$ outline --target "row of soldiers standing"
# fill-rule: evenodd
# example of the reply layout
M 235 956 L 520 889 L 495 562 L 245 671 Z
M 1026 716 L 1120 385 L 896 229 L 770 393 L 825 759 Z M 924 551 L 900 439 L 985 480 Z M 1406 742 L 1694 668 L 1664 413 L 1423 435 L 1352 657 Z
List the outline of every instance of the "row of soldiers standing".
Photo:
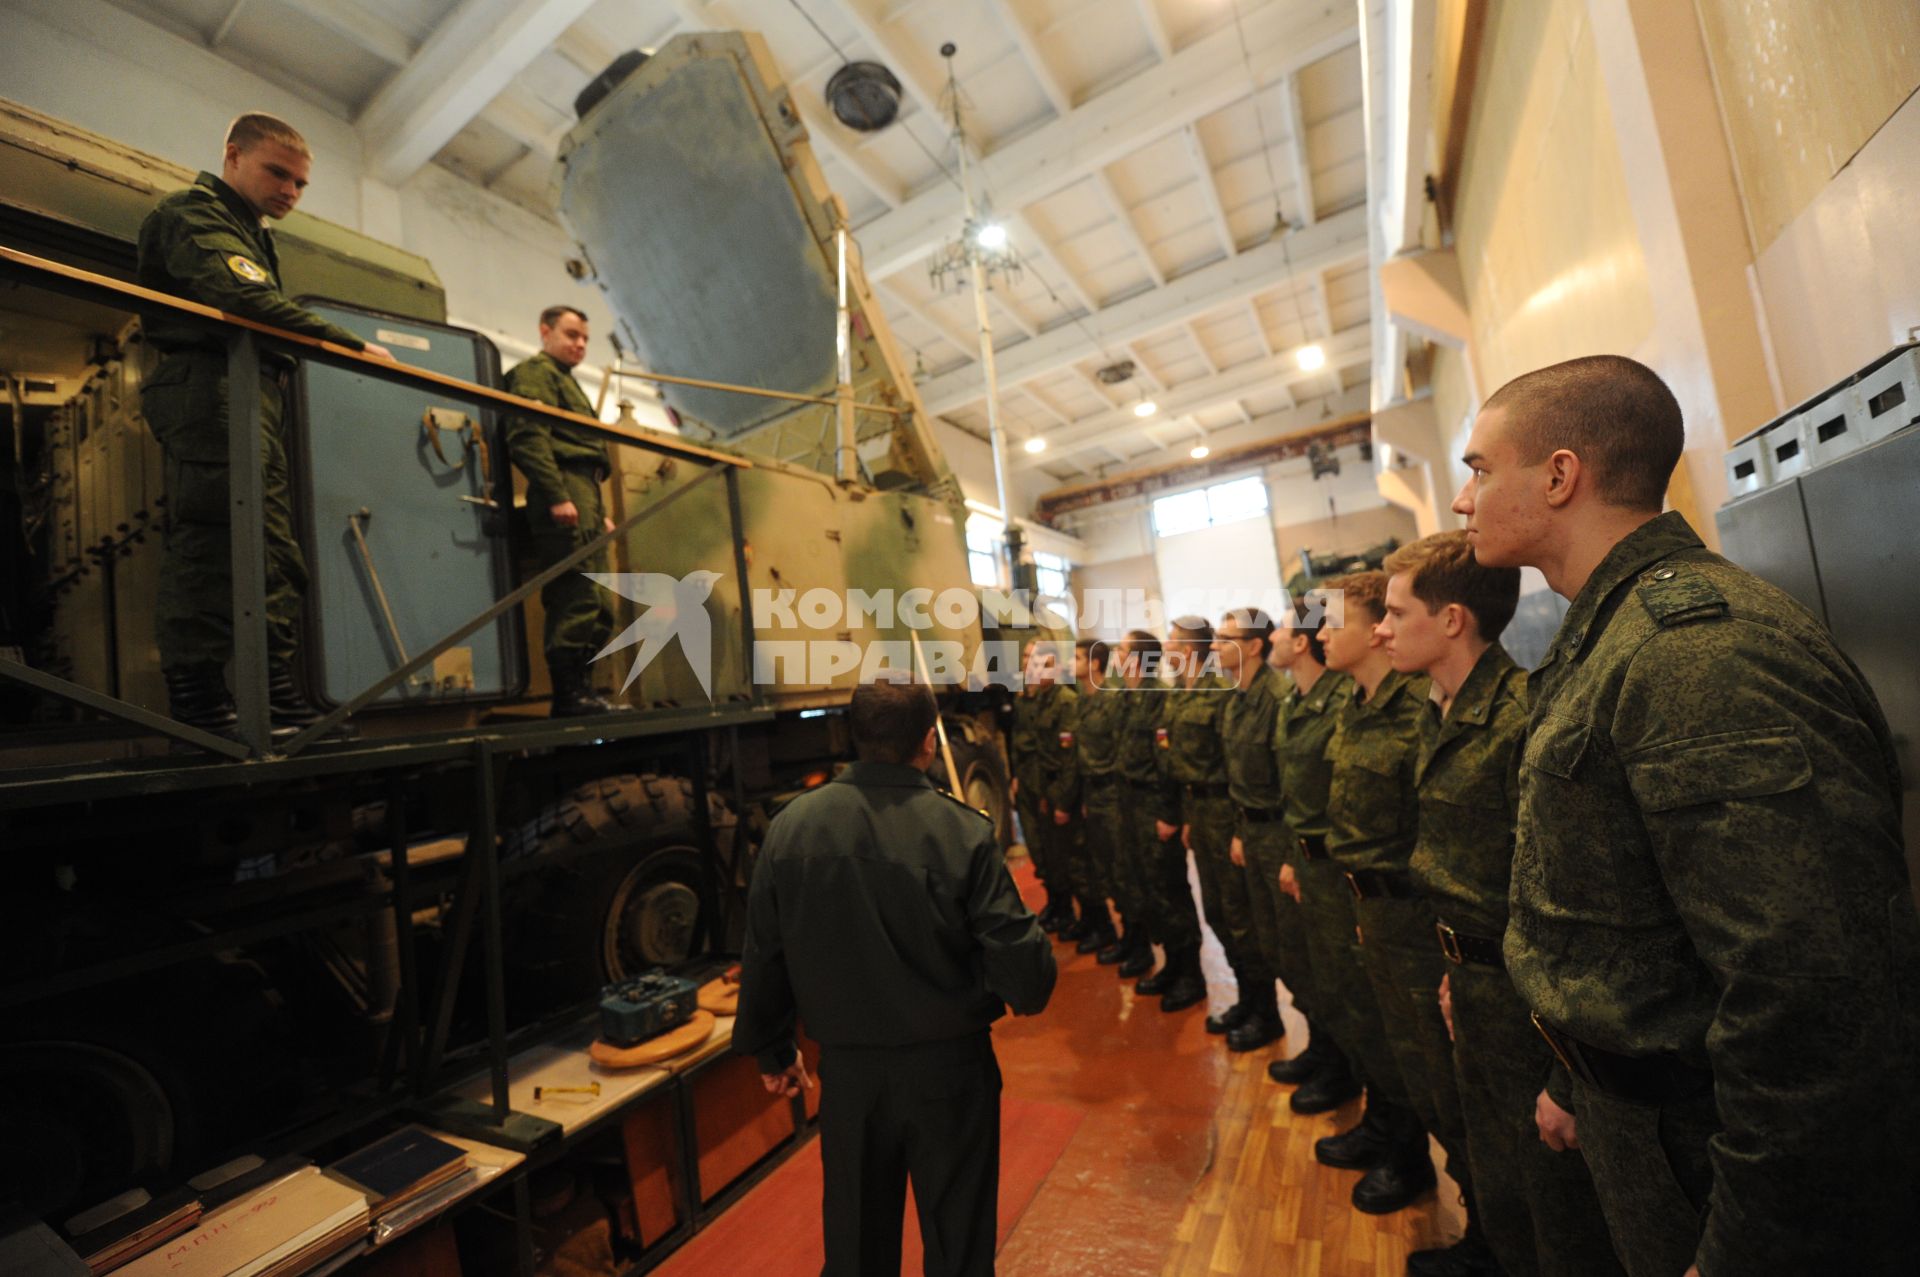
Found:
M 1465 531 L 1432 535 L 1391 555 L 1384 570 L 1341 577 L 1277 627 L 1260 611 L 1230 612 L 1216 631 L 1200 617 L 1175 621 L 1165 648 L 1141 630 L 1116 645 L 1081 640 L 1065 681 L 1055 645 L 1035 643 L 1014 717 L 1015 801 L 1047 899 L 1042 925 L 1110 963 L 1173 1012 L 1203 1001 L 1199 925 L 1186 873 L 1190 851 L 1202 907 L 1238 982 L 1238 1003 L 1206 1022 L 1235 1051 L 1256 1051 L 1282 1036 L 1276 979 L 1311 1026 L 1306 1050 L 1268 1065 L 1298 1114 L 1326 1113 L 1364 1092 L 1361 1122 L 1314 1145 L 1320 1163 L 1365 1172 L 1351 1191 L 1355 1208 L 1375 1215 L 1405 1208 L 1437 1183 L 1427 1136 L 1435 1136 L 1466 1206 L 1467 1232 L 1457 1244 L 1411 1254 L 1409 1274 L 1582 1277 L 1688 1272 L 1711 1182 L 1674 1174 L 1696 1211 L 1664 1233 L 1639 1231 L 1632 1201 L 1610 1223 L 1577 1136 L 1566 1039 L 1539 1025 L 1510 972 L 1509 902 L 1529 719 L 1528 678 L 1497 641 L 1517 608 L 1519 570 L 1482 566 Z M 1667 1061 L 1638 1103 L 1711 1115 L 1707 1075 Z M 1573 1062 L 1585 1084 L 1641 1085 L 1642 1076 L 1601 1066 L 1608 1053 Z M 1165 947 L 1165 965 L 1154 974 L 1153 943 Z M 1588 1108 L 1618 1097 L 1584 1091 Z

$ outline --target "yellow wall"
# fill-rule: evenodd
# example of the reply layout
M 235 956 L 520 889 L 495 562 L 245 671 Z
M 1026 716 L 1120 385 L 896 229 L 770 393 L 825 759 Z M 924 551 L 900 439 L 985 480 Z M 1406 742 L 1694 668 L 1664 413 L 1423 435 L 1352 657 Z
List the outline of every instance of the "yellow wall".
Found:
M 1755 245 L 1764 251 L 1920 85 L 1920 2 L 1903 0 L 1696 0 Z
M 1487 395 L 1518 374 L 1577 355 L 1640 351 L 1654 328 L 1652 296 L 1585 4 L 1580 0 L 1496 0 L 1490 6 L 1476 94 L 1464 156 L 1455 232 L 1473 325 L 1472 350 L 1481 391 Z M 1454 422 L 1443 410 L 1443 431 Z

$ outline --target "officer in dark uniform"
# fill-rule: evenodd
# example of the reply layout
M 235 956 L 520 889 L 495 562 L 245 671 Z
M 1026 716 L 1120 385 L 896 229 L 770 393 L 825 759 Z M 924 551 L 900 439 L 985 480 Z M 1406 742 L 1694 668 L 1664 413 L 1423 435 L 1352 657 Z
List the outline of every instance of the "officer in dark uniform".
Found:
M 1065 863 L 1056 870 L 1049 860 L 1052 817 L 1044 802 L 1047 786 L 1040 759 L 1043 743 L 1043 724 L 1058 669 L 1052 642 L 1038 639 L 1030 641 L 1023 656 L 1021 689 L 1013 700 L 1009 737 L 1010 791 L 1030 861 L 1047 897 L 1038 919 L 1043 930 L 1053 933 L 1074 926 L 1076 916 Z
M 1660 511 L 1686 436 L 1679 404 L 1652 369 L 1620 356 L 1592 356 L 1552 366 L 1508 383 L 1478 413 L 1463 458 L 1472 475 L 1455 502 L 1483 565 L 1534 565 L 1571 605 L 1542 665 L 1533 673 L 1505 956 L 1512 981 L 1543 1027 L 1564 1069 L 1539 1102 L 1542 1138 L 1584 1151 L 1620 1258 L 1632 1276 L 1769 1277 L 1816 1272 L 1882 1277 L 1915 1272 L 1912 1211 L 1920 1196 L 1920 997 L 1920 937 L 1902 845 L 1899 767 L 1876 697 L 1821 624 L 1788 595 L 1706 550 L 1680 514 Z
M 1180 794 L 1166 769 L 1162 717 L 1167 701 L 1167 686 L 1160 676 L 1161 641 L 1149 631 L 1137 630 L 1128 632 L 1121 649 L 1121 666 L 1130 699 L 1119 764 L 1127 785 L 1128 849 L 1151 939 L 1163 948 L 1165 960 L 1159 971 L 1152 971 L 1152 958 L 1121 965 L 1122 975 L 1141 974 L 1134 991 L 1143 996 L 1159 998 L 1162 1012 L 1174 1013 L 1206 1001 L 1207 991 L 1200 958 L 1201 924 L 1185 876 L 1185 858 L 1179 847 Z
M 1029 1016 L 1045 1008 L 1057 975 L 1050 945 L 1015 890 L 990 821 L 932 786 L 925 771 L 935 758 L 935 701 L 925 686 L 879 681 L 856 688 L 847 713 L 859 760 L 832 782 L 796 799 L 771 824 L 751 881 L 734 1048 L 757 1057 L 767 1089 L 792 1094 L 811 1082 L 795 1045 L 796 1018 L 821 1046 L 825 1277 L 898 1275 L 906 1187 L 912 1181 L 930 1277 L 991 1274 L 995 1242 L 1001 1080 L 988 1027 L 1008 1009 Z
M 1125 786 L 1117 764 L 1129 704 L 1122 680 L 1112 672 L 1114 646 L 1105 641 L 1085 641 L 1085 667 L 1080 682 L 1081 698 L 1076 734 L 1082 790 L 1083 845 L 1095 899 L 1112 898 L 1118 917 L 1113 925 L 1117 938 L 1097 950 L 1100 965 L 1121 965 L 1143 953 L 1151 964 L 1145 916 L 1120 852 L 1127 834 L 1123 806 Z
M 156 638 L 173 718 L 214 732 L 231 733 L 238 719 L 223 669 L 232 653 L 232 592 L 226 349 L 223 335 L 165 314 L 146 320 L 146 338 L 162 357 L 142 387 L 142 410 L 165 455 L 168 510 L 165 559 L 156 605 Z M 389 359 L 391 354 L 297 305 L 283 292 L 274 238 L 266 223 L 291 213 L 308 183 L 313 159 L 301 134 L 279 118 L 258 112 L 240 115 L 227 131 L 221 175 L 201 172 L 192 186 L 163 198 L 141 223 L 138 244 L 139 284 L 276 327 Z M 286 734 L 316 720 L 293 675 L 307 571 L 293 527 L 287 456 L 280 426 L 283 381 L 293 363 L 281 355 L 265 357 L 260 381 L 270 709 L 273 726 Z
M 606 443 L 578 427 L 513 415 L 505 428 L 509 451 L 528 481 L 526 509 L 539 569 L 557 562 L 613 527 L 600 487 L 611 471 Z M 621 708 L 592 688 L 587 670 L 612 633 L 613 615 L 607 594 L 584 573 L 607 573 L 608 557 L 604 550 L 543 587 L 544 648 L 553 689 L 550 715 L 561 717 L 607 712 Z M 516 395 L 583 416 L 596 416 L 590 402 L 572 374 L 585 357 L 589 326 L 582 312 L 558 304 L 543 311 L 538 322 L 542 351 L 509 370 L 505 389 Z
M 1438 947 L 1448 966 L 1442 983 L 1473 1189 L 1466 1235 L 1452 1247 L 1412 1252 L 1407 1263 L 1410 1277 L 1458 1277 L 1502 1273 L 1507 1277 L 1623 1277 L 1583 1157 L 1575 1150 L 1553 1151 L 1539 1140 L 1534 1124 L 1535 1099 L 1552 1061 L 1508 978 L 1502 954 L 1527 711 L 1526 677 L 1497 641 L 1518 605 L 1519 572 L 1478 565 L 1465 532 L 1453 530 L 1424 538 L 1388 556 L 1387 618 L 1380 627 L 1396 670 L 1429 675 L 1435 692 L 1422 709 L 1417 773 L 1419 837 L 1408 869 L 1437 914 Z

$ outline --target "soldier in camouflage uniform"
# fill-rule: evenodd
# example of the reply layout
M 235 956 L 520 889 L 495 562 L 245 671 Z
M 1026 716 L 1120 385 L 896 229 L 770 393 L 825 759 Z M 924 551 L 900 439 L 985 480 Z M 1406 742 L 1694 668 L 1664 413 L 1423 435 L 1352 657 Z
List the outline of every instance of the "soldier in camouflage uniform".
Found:
M 1204 618 L 1187 618 L 1175 622 L 1169 647 L 1182 661 L 1179 688 L 1168 694 L 1162 720 L 1167 775 L 1180 787 L 1182 836 L 1193 856 L 1205 919 L 1219 941 L 1237 981 L 1236 1002 L 1227 1011 L 1207 1017 L 1207 1032 L 1225 1035 L 1254 1016 L 1261 1005 L 1259 990 L 1272 984 L 1273 978 L 1254 932 L 1245 874 L 1230 858 L 1236 815 L 1228 790 L 1221 727 L 1232 689 L 1224 677 L 1208 668 L 1213 628 Z M 1172 863 L 1163 864 L 1168 890 L 1172 890 Z
M 1272 743 L 1284 806 L 1288 847 L 1279 871 L 1280 909 L 1294 909 L 1307 958 L 1309 1043 L 1300 1055 L 1268 1064 L 1270 1079 L 1297 1087 L 1288 1103 L 1294 1112 L 1306 1115 L 1329 1112 L 1362 1093 L 1362 1083 L 1341 1043 L 1349 1000 L 1358 993 L 1341 991 L 1359 985 L 1351 890 L 1327 850 L 1327 808 L 1333 768 L 1326 752 L 1341 710 L 1351 695 L 1352 679 L 1326 668 L 1318 620 L 1310 627 L 1303 618 L 1289 617 L 1275 646 L 1273 660 L 1287 670 L 1290 684 L 1277 719 Z
M 169 514 L 164 565 L 156 605 L 156 639 L 174 718 L 209 730 L 230 734 L 238 720 L 223 670 L 232 653 L 232 593 L 226 343 L 223 334 L 165 314 L 149 316 L 144 335 L 162 357 L 142 387 L 142 410 L 165 456 Z M 321 318 L 288 298 L 281 286 L 276 246 L 267 222 L 289 214 L 304 192 L 312 162 L 307 144 L 291 126 L 273 116 L 249 112 L 229 126 L 220 176 L 202 171 L 192 186 L 163 198 L 142 222 L 137 245 L 140 285 L 350 349 L 389 358 L 391 353 Z M 293 675 L 307 571 L 294 529 L 286 450 L 280 424 L 283 382 L 293 362 L 278 354 L 264 357 L 260 380 L 266 578 L 265 599 L 271 721 L 285 735 L 316 720 Z
M 1014 698 L 1010 743 L 1011 789 L 1027 851 L 1036 875 L 1046 892 L 1046 904 L 1038 918 L 1043 929 L 1052 933 L 1072 924 L 1075 918 L 1071 893 L 1064 888 L 1064 866 L 1057 877 L 1048 858 L 1052 820 L 1045 804 L 1046 781 L 1040 763 L 1044 712 L 1053 690 L 1057 668 L 1055 649 L 1049 641 L 1037 640 L 1030 643 L 1025 654 L 1021 692 Z
M 1287 842 L 1278 769 L 1272 746 L 1282 693 L 1280 676 L 1266 664 L 1275 626 L 1266 613 L 1252 609 L 1229 613 L 1222 621 L 1213 646 L 1227 678 L 1235 680 L 1236 693 L 1228 698 L 1220 726 L 1229 793 L 1236 814 L 1229 858 L 1242 870 L 1253 933 L 1268 979 L 1242 993 L 1242 1001 L 1253 1004 L 1253 1014 L 1227 1034 L 1227 1046 L 1236 1053 L 1254 1050 L 1278 1040 L 1283 1035 L 1274 976 L 1286 983 L 1297 1007 L 1306 995 L 1306 960 L 1304 935 L 1291 909 L 1284 915 L 1279 910 L 1279 877 Z
M 600 487 L 612 468 L 605 443 L 582 429 L 526 416 L 512 416 L 505 432 L 511 456 L 528 480 L 526 511 L 538 570 L 553 565 L 612 528 Z M 608 554 L 603 550 L 543 587 L 541 595 L 545 619 L 544 648 L 553 688 L 551 716 L 562 717 L 608 712 L 620 707 L 591 688 L 587 667 L 612 635 L 613 616 L 607 594 L 585 574 L 609 572 Z M 508 392 L 588 418 L 596 414 L 572 372 L 586 355 L 588 321 L 577 309 L 551 306 L 539 318 L 542 351 L 512 368 L 505 377 Z
M 1376 1160 L 1353 1191 L 1354 1206 L 1371 1214 L 1403 1209 L 1436 1181 L 1425 1138 L 1430 1129 L 1449 1152 L 1449 1167 L 1463 1190 L 1471 1193 L 1448 1041 L 1436 994 L 1445 964 L 1435 945 L 1433 912 L 1406 872 L 1418 832 L 1414 780 L 1419 720 L 1430 686 L 1425 678 L 1395 672 L 1374 627 L 1382 620 L 1385 574 L 1370 572 L 1347 575 L 1329 584 L 1344 595 L 1343 625 L 1329 624 L 1324 642 L 1330 667 L 1351 674 L 1356 684 L 1327 751 L 1333 765 L 1329 795 L 1329 851 L 1353 888 L 1361 965 L 1373 990 L 1377 1018 L 1353 1017 L 1361 1026 L 1353 1045 L 1370 1089 L 1369 1106 L 1381 1138 Z
M 1098 898 L 1088 868 L 1080 809 L 1082 788 L 1077 741 L 1081 697 L 1076 684 L 1081 672 L 1077 660 L 1065 679 L 1056 682 L 1044 697 L 1037 722 L 1037 767 L 1042 795 L 1042 836 L 1047 844 L 1047 865 L 1059 888 L 1079 906 L 1079 917 L 1055 933 L 1061 940 L 1075 943 L 1084 952 L 1094 952 L 1112 939 L 1111 924 L 1104 900 Z M 1099 945 L 1087 944 L 1098 937 Z
M 1466 534 L 1456 530 L 1426 537 L 1388 556 L 1387 618 L 1381 629 L 1396 670 L 1429 675 L 1436 693 L 1422 708 L 1418 765 L 1419 837 L 1408 869 L 1438 913 L 1438 947 L 1450 966 L 1441 984 L 1450 1009 L 1454 1063 L 1474 1190 L 1467 1235 L 1452 1248 L 1413 1252 L 1407 1270 L 1416 1277 L 1458 1277 L 1503 1272 L 1509 1277 L 1622 1277 L 1585 1161 L 1576 1150 L 1553 1151 L 1538 1139 L 1534 1102 L 1552 1059 L 1506 974 L 1502 953 L 1526 717 L 1526 678 L 1497 641 L 1514 613 L 1519 591 L 1519 571 L 1477 565 Z
M 1143 975 L 1134 988 L 1143 996 L 1159 997 L 1162 1011 L 1179 1012 L 1206 1000 L 1206 987 L 1200 964 L 1200 923 L 1186 879 L 1184 850 L 1178 845 L 1179 796 L 1165 770 L 1165 751 L 1160 748 L 1161 716 L 1169 696 L 1158 676 L 1161 654 L 1159 639 L 1147 631 L 1130 631 L 1122 645 L 1122 665 L 1129 690 L 1128 715 L 1119 764 L 1126 783 L 1125 811 L 1129 826 L 1130 869 L 1142 902 L 1150 938 L 1164 948 L 1165 964 L 1151 975 L 1152 957 L 1130 959 L 1120 970 Z
M 1132 883 L 1120 866 L 1124 836 L 1124 782 L 1118 769 L 1119 754 L 1128 706 L 1123 683 L 1110 670 L 1114 645 L 1099 641 L 1088 642 L 1077 738 L 1083 789 L 1081 811 L 1084 822 L 1084 843 L 1096 897 L 1111 898 L 1120 915 L 1120 935 L 1097 952 L 1100 965 L 1118 965 L 1145 946 L 1146 927 L 1143 911 L 1128 889 Z
M 1920 1198 L 1920 997 L 1920 931 L 1901 840 L 1899 763 L 1873 691 L 1820 623 L 1789 596 L 1705 549 L 1680 514 L 1659 512 L 1686 437 L 1679 405 L 1655 373 L 1630 359 L 1599 355 L 1553 366 L 1509 383 L 1482 407 L 1464 453 L 1472 477 L 1456 500 L 1483 565 L 1536 565 L 1571 606 L 1531 686 L 1505 955 L 1513 983 L 1551 1037 L 1560 1065 L 1537 1114 L 1543 1139 L 1584 1151 L 1620 1258 L 1632 1277 L 1745 1277 L 1832 1272 L 1877 1277 L 1913 1273 L 1912 1207 Z

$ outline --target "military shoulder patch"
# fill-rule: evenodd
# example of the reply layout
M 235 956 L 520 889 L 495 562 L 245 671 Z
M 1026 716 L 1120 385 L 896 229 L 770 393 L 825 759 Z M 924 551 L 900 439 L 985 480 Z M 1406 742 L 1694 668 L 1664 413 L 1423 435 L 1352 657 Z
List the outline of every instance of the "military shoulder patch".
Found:
M 1075 734 L 1071 731 L 1062 731 L 1058 733 L 1058 740 L 1061 748 L 1071 748 L 1075 742 Z
M 1725 597 L 1713 583 L 1701 574 L 1684 566 L 1660 565 L 1644 574 L 1636 588 L 1636 595 L 1657 625 L 1666 628 L 1686 621 L 1727 614 L 1729 606 Z
M 239 254 L 229 254 L 225 262 L 236 276 L 251 283 L 260 284 L 267 282 L 268 276 L 262 268 L 247 258 Z
M 1170 748 L 1171 743 L 1169 730 L 1165 727 L 1155 727 L 1155 736 L 1158 747 L 1163 748 Z

